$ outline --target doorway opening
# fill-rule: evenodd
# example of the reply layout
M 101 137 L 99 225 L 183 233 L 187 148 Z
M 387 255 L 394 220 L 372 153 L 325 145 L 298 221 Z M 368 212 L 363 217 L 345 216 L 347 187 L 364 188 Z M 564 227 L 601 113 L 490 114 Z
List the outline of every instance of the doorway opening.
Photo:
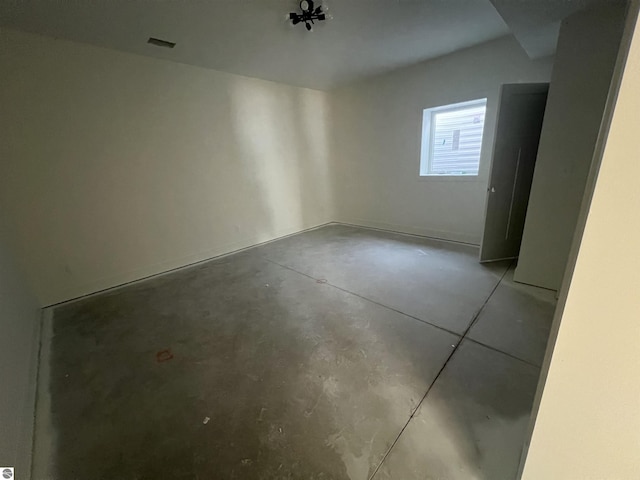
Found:
M 487 194 L 484 230 L 480 251 L 480 262 L 489 262 L 517 258 L 522 240 L 527 210 L 549 88 L 549 83 L 536 83 L 532 84 L 502 84 L 498 110 L 498 115 Z

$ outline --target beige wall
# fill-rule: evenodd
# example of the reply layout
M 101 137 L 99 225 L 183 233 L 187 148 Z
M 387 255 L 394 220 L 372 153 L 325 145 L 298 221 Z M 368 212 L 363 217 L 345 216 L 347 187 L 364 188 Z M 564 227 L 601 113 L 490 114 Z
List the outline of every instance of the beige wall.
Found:
M 51 304 L 281 236 L 333 220 L 329 187 L 328 94 L 65 41 L 2 29 L 0 33 L 0 133 L 0 200 L 9 215 L 7 220 L 27 274 L 42 304 Z
M 500 85 L 506 83 L 550 81 L 552 58 L 532 62 L 513 38 L 506 37 L 412 67 L 403 69 L 333 92 L 333 149 L 336 161 L 336 201 L 338 217 L 341 221 L 479 244 L 482 232 L 486 191 Z M 419 178 L 422 109 L 484 97 L 488 98 L 487 112 L 479 177 L 474 178 Z
M 34 294 L 26 283 L 8 243 L 4 223 L 0 217 L 0 411 L 0 466 L 15 466 L 18 478 L 27 478 L 30 466 L 31 438 L 35 395 L 36 337 L 39 315 L 38 304 Z
M 569 17 L 562 23 L 538 153 L 518 265 L 514 280 L 556 290 L 560 287 L 578 217 L 603 113 L 624 24 L 625 2 L 608 2 L 605 7 L 579 13 Z
M 328 94 L 4 29 L 0 33 L 0 127 L 5 140 L 0 143 L 0 200 L 8 213 L 7 222 L 28 277 L 43 305 L 69 299 L 335 220 L 479 243 L 497 97 L 501 82 L 547 81 L 553 60 L 530 61 L 512 38 L 505 38 Z M 490 98 L 481 170 L 478 179 L 420 179 L 418 175 L 422 108 L 481 97 Z
M 555 479 L 570 480 L 628 480 L 640 478 L 640 298 L 640 256 L 637 249 L 640 244 L 640 191 L 638 184 L 640 173 L 640 145 L 638 138 L 640 128 L 640 30 L 637 25 L 615 108 L 609 134 L 601 138 L 604 152 L 565 304 L 535 425 L 523 476 L 525 480 Z M 633 29 L 640 2 L 635 1 L 628 33 Z

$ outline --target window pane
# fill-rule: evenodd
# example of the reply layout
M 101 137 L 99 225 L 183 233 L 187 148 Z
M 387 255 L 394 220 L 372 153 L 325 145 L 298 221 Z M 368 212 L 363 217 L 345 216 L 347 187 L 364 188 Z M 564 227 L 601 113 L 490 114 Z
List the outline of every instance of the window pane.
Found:
M 470 175 L 478 174 L 486 106 L 484 104 L 454 110 L 433 112 L 432 121 L 431 154 L 429 165 L 429 174 Z

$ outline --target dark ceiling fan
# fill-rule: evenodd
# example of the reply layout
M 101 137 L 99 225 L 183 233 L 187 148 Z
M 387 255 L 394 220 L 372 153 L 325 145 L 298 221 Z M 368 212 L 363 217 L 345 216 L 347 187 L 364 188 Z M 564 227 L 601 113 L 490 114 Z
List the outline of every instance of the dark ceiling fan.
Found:
M 314 24 L 314 20 L 323 21 L 327 19 L 327 15 L 323 9 L 322 5 L 315 7 L 313 0 L 301 0 L 299 5 L 301 13 L 293 12 L 289 13 L 289 18 L 294 26 L 299 23 L 305 23 L 306 31 L 312 31 L 312 25 Z

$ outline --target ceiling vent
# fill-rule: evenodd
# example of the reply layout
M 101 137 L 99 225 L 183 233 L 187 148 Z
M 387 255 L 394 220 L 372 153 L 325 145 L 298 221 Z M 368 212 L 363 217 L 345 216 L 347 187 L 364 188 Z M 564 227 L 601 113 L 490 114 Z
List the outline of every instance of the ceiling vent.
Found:
M 176 44 L 175 42 L 172 42 L 152 37 L 149 37 L 148 42 L 150 44 L 161 47 L 170 48 L 174 48 Z

